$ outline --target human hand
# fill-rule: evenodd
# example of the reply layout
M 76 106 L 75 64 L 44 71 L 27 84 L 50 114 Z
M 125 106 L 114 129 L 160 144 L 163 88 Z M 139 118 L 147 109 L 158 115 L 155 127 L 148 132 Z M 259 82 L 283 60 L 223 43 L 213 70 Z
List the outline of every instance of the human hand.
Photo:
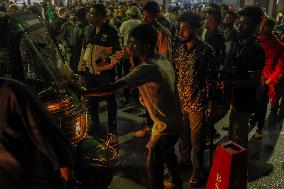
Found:
M 270 78 L 266 80 L 265 83 L 267 85 L 269 85 L 273 82 L 271 78 Z

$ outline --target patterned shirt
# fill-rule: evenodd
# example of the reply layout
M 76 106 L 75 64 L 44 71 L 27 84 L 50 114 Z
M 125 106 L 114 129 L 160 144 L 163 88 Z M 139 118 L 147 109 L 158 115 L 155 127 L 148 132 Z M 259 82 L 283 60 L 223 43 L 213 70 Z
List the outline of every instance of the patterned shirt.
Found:
M 187 48 L 184 44 L 179 47 L 174 55 L 174 64 L 177 72 L 178 80 L 178 90 L 182 108 L 183 112 L 199 112 L 204 111 L 207 107 L 208 103 L 212 98 L 212 86 L 213 81 L 211 77 L 212 75 L 211 70 L 215 60 L 214 56 L 214 52 L 212 48 L 207 44 L 198 39 L 197 39 L 191 49 L 187 50 Z

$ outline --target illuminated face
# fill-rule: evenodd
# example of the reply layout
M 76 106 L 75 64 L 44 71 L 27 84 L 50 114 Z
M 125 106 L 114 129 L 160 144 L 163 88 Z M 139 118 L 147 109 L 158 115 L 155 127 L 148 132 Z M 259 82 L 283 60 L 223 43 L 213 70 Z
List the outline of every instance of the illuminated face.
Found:
M 102 21 L 103 19 L 102 15 L 98 14 L 94 9 L 91 9 L 89 15 L 89 21 L 91 24 L 96 25 Z
M 76 21 L 76 17 L 74 13 L 70 13 L 69 18 L 69 20 L 74 21 Z
M 192 38 L 193 40 L 196 36 L 197 29 L 193 29 L 189 24 L 185 22 L 181 22 L 180 25 L 180 30 L 179 32 L 182 42 L 186 43 L 192 41 Z
M 126 8 L 124 6 L 120 5 L 118 7 L 118 14 L 124 14 L 126 12 Z
M 113 15 L 113 11 L 111 9 L 107 9 L 107 17 L 112 17 Z
M 206 29 L 212 29 L 216 27 L 216 23 L 215 20 L 212 15 L 208 14 L 206 14 L 204 26 Z
M 149 12 L 144 10 L 143 12 L 142 10 L 142 22 L 145 24 L 152 24 L 154 22 L 154 18 L 153 17 Z

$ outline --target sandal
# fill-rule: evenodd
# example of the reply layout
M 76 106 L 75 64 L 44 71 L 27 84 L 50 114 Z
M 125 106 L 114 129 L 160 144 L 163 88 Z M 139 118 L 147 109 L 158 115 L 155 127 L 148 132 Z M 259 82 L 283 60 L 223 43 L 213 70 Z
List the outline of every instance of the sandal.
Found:
M 200 178 L 198 177 L 191 177 L 189 181 L 189 185 L 192 187 L 200 187 L 201 182 L 200 184 Z

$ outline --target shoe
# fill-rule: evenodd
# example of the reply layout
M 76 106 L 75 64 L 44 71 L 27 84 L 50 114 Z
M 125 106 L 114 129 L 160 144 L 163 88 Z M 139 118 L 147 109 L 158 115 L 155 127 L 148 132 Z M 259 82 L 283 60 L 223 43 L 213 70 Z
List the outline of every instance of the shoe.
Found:
M 139 130 L 134 133 L 134 136 L 138 138 L 143 138 L 146 134 L 150 134 L 151 132 L 151 128 L 150 128 L 146 126 L 142 129 L 140 130 Z
M 260 129 L 258 128 L 255 133 L 254 136 L 255 139 L 262 139 L 262 129 Z
M 192 187 L 200 187 L 201 185 L 201 181 L 200 177 L 194 177 L 192 175 L 189 181 L 189 185 Z
M 171 180 L 167 179 L 165 179 L 163 183 L 164 185 L 164 189 L 182 189 L 182 182 L 178 184 L 174 184 Z
M 200 169 L 193 169 L 193 171 L 189 181 L 189 185 L 192 187 L 200 187 L 201 185 L 201 174 Z
M 164 185 L 164 189 L 173 189 L 173 183 L 168 179 L 166 181 L 165 179 L 163 183 Z

